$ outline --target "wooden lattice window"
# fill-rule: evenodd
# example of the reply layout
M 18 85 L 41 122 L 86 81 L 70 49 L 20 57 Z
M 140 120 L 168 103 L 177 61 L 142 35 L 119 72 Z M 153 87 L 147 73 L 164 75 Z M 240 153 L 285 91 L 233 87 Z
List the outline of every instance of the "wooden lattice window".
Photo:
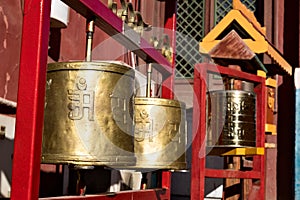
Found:
M 199 43 L 204 36 L 204 28 L 205 4 L 205 0 L 177 0 L 177 22 L 176 45 L 176 78 L 193 78 L 194 64 L 201 62 L 201 56 L 199 52 Z
M 232 8 L 232 0 L 215 0 L 215 2 L 214 23 L 217 24 Z M 242 3 L 249 9 L 254 12 L 256 11 L 256 0 L 241 0 Z

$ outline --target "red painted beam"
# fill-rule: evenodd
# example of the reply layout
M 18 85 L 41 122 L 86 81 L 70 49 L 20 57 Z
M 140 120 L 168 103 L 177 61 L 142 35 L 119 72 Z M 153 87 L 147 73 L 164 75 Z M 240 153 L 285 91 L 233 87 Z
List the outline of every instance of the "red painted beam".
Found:
M 264 83 L 264 78 L 259 76 L 241 71 L 236 70 L 232 70 L 231 68 L 220 66 L 214 64 L 206 63 L 199 63 L 201 64 L 196 64 L 195 68 L 199 69 L 200 75 L 202 78 L 206 78 L 201 75 L 204 74 L 204 71 L 207 71 L 207 73 L 214 72 L 217 74 L 229 75 L 230 77 L 235 78 L 233 77 L 237 78 L 250 81 L 253 82 L 260 83 L 258 84 Z
M 13 162 L 12 181 L 12 187 L 11 200 L 31 200 L 38 199 L 40 171 L 41 147 L 44 112 L 44 103 L 47 61 L 48 41 L 50 22 L 50 9 L 51 1 L 45 0 L 24 0 L 24 8 L 21 53 L 19 77 L 19 82 L 17 102 L 16 127 Z
M 226 170 L 209 169 L 205 169 L 205 175 L 206 177 L 217 178 L 231 178 L 240 179 L 238 178 L 245 179 L 260 179 L 261 177 L 261 171 L 244 171 Z
M 159 63 L 161 65 L 154 65 L 153 67 L 161 73 L 165 79 L 172 74 L 171 64 L 155 49 L 144 39 L 139 36 L 136 32 L 131 30 L 127 25 L 123 23 L 121 19 L 116 16 L 107 6 L 100 1 L 96 0 L 61 0 L 69 6 L 86 18 L 91 18 L 95 19 L 95 25 L 97 26 L 105 32 L 130 50 L 134 52 L 141 58 L 147 62 Z
M 111 193 L 98 195 L 76 196 L 67 196 L 44 198 L 40 198 L 40 200 L 62 200 L 60 199 L 69 200 L 126 200 L 154 200 L 169 200 L 169 197 L 166 195 L 170 192 L 166 189 L 155 189 L 151 190 L 147 190 L 131 191 L 127 191 L 115 193 Z

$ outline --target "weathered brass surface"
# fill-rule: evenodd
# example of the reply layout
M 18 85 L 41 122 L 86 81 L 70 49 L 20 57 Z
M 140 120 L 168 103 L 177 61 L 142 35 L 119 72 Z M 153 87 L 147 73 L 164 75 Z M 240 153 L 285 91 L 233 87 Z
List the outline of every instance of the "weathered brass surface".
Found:
M 172 100 L 159 98 L 148 98 L 135 98 L 135 115 L 134 119 L 135 123 L 135 154 L 137 159 L 136 168 L 159 169 L 173 169 L 175 170 L 186 169 L 186 161 L 185 154 L 187 138 L 186 125 L 186 113 L 185 104 L 176 100 Z
M 130 68 L 119 63 L 103 62 L 68 62 L 64 63 L 53 63 L 48 65 L 47 76 L 44 131 L 43 135 L 42 150 L 42 163 L 56 163 L 82 165 L 126 166 L 135 164 L 133 132 L 134 134 L 132 118 L 133 112 L 134 71 Z
M 251 146 L 255 146 L 256 142 L 256 97 L 255 93 L 238 90 L 225 90 L 223 91 L 214 91 L 209 93 L 208 98 L 208 103 L 207 142 L 207 146 L 220 146 L 240 147 Z

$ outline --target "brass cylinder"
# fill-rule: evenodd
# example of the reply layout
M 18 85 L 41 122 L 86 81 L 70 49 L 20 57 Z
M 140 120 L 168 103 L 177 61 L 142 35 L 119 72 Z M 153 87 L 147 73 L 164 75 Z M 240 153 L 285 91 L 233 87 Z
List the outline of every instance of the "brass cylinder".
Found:
M 213 91 L 208 94 L 207 129 L 207 146 L 226 147 L 226 146 L 233 147 L 238 147 L 255 146 L 256 142 L 256 97 L 255 93 L 239 90 L 227 90 L 223 91 Z
M 133 136 L 134 132 L 132 119 L 133 115 L 134 72 L 131 68 L 116 62 L 68 62 L 64 63 L 52 63 L 48 65 L 47 74 L 45 113 L 44 129 L 42 147 L 42 163 L 67 164 L 82 165 L 86 166 L 93 165 L 118 166 L 126 166 L 135 164 L 134 148 L 134 141 Z
M 141 97 L 139 98 L 135 98 L 134 102 L 135 114 L 134 120 L 135 124 L 135 139 L 134 144 L 135 154 L 137 159 L 136 168 L 159 169 L 172 169 L 177 170 L 186 169 L 186 161 L 185 154 L 187 138 L 186 127 L 186 113 L 185 104 L 176 100 L 172 100 L 159 98 L 145 98 Z

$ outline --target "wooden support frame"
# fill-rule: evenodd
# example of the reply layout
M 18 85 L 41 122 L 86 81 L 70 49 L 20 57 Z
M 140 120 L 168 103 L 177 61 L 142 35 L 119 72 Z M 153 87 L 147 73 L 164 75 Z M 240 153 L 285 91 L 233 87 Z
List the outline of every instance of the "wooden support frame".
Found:
M 208 73 L 216 73 L 221 75 L 225 75 L 256 83 L 255 92 L 257 97 L 256 110 L 257 114 L 256 133 L 256 147 L 260 148 L 264 148 L 265 144 L 265 104 L 266 98 L 265 89 L 266 91 L 265 82 L 265 78 L 251 74 L 212 64 L 206 63 L 198 64 L 196 63 L 194 75 L 194 100 L 193 123 L 193 132 L 192 155 L 191 187 L 191 200 L 205 199 L 205 177 L 222 178 L 258 179 L 260 180 L 259 190 L 253 188 L 253 192 L 250 191 L 249 197 L 255 196 L 255 199 L 265 199 L 265 159 L 263 155 L 257 155 L 253 156 L 253 169 L 249 171 L 232 171 L 212 169 L 206 168 L 206 158 L 207 154 L 206 149 L 206 103 L 207 81 L 207 77 Z

